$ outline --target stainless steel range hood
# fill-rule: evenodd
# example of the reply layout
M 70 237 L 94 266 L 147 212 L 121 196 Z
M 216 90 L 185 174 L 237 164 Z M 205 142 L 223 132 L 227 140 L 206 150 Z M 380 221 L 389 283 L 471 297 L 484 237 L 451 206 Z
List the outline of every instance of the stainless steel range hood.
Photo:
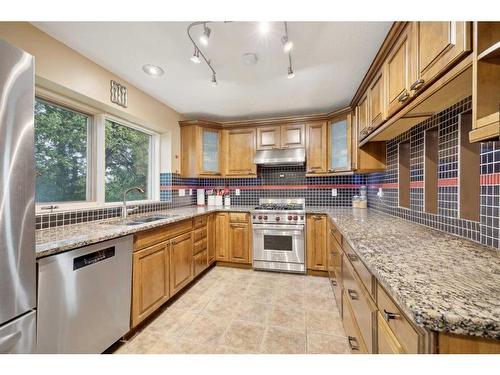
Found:
M 254 162 L 255 164 L 265 166 L 295 165 L 304 165 L 305 161 L 305 148 L 296 148 L 294 149 L 280 149 L 266 150 L 256 151 Z

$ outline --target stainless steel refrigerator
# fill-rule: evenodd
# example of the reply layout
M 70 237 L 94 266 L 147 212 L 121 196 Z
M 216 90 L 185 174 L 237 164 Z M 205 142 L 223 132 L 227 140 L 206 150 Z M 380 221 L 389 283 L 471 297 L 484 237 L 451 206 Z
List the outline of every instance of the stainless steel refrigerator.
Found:
M 34 57 L 0 39 L 0 353 L 31 353 L 35 352 L 36 318 L 36 271 L 35 248 L 35 216 L 34 187 L 35 179 L 34 156 Z

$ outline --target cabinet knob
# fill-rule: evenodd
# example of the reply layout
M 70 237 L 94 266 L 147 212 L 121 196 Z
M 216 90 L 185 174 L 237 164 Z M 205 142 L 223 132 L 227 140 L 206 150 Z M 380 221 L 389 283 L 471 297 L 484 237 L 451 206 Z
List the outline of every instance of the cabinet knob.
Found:
M 351 350 L 355 350 L 358 351 L 359 349 L 359 345 L 356 337 L 350 336 L 348 336 L 348 343 L 350 347 Z
M 410 87 L 411 92 L 412 91 L 415 91 L 419 89 L 423 85 L 425 81 L 423 79 L 419 79 L 413 83 Z
M 410 96 L 410 95 L 406 89 L 402 94 L 399 95 L 397 99 L 398 101 L 398 102 L 402 103 L 407 100 Z
M 337 286 L 337 281 L 333 279 L 331 279 L 331 282 L 332 286 Z

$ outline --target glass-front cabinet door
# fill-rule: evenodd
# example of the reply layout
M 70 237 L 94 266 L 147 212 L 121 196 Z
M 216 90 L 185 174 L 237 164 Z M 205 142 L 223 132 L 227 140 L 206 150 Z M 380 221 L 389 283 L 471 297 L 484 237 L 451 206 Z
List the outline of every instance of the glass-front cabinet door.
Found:
M 207 174 L 220 174 L 220 133 L 218 130 L 210 129 L 202 129 L 202 147 L 203 151 L 202 156 L 202 173 Z
M 346 171 L 351 170 L 350 159 L 350 151 L 351 145 L 350 138 L 351 136 L 349 118 L 342 118 L 344 119 L 334 120 L 330 123 L 329 134 L 330 138 L 329 153 L 330 158 L 329 163 L 330 165 L 329 172 Z

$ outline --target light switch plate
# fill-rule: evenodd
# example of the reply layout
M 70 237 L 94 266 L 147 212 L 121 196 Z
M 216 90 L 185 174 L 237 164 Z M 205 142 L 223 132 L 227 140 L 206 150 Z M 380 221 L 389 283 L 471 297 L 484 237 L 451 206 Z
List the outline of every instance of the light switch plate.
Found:
M 331 189 L 331 193 L 332 197 L 337 197 L 338 193 L 337 189 L 336 188 L 332 188 L 334 189 Z
M 240 193 L 240 189 L 235 189 L 235 194 L 236 196 L 240 196 L 241 192 Z
M 383 197 L 383 189 L 381 188 L 379 188 L 377 194 L 378 197 Z
M 179 189 L 178 191 L 178 195 L 182 197 L 183 196 L 185 196 L 185 189 Z
M 191 196 L 193 193 L 193 189 L 189 189 L 189 195 Z

